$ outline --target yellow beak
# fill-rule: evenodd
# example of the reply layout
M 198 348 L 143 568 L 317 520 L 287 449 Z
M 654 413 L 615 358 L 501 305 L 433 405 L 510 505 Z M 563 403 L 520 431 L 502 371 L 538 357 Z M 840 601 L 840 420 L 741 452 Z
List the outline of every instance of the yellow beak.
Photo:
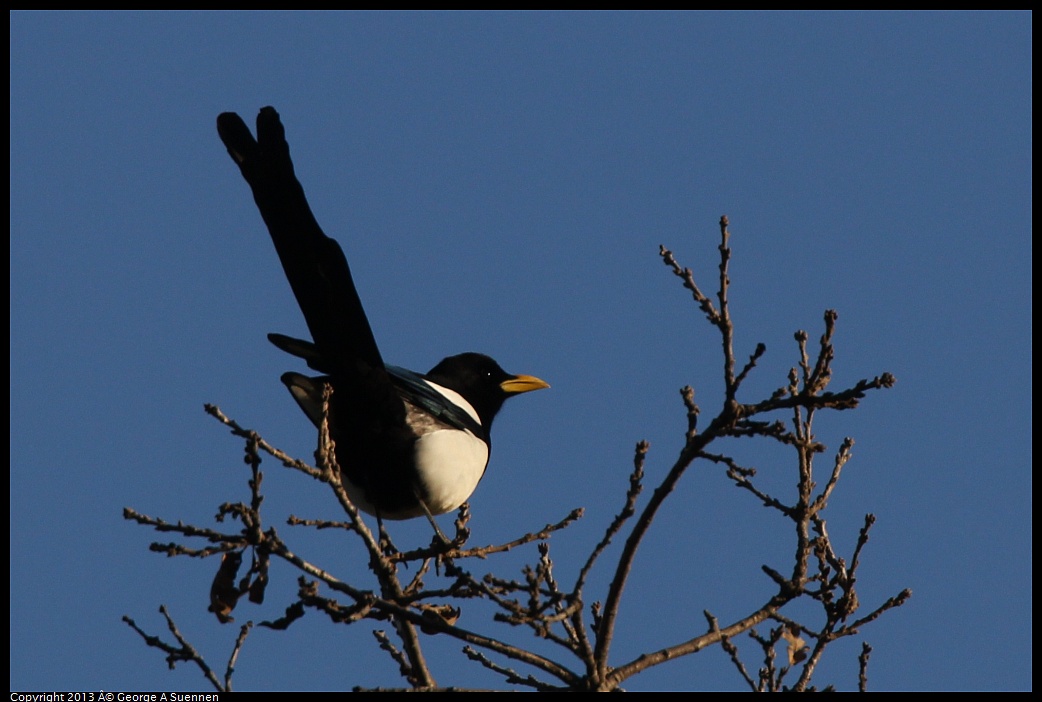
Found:
M 517 375 L 502 382 L 500 386 L 503 391 L 509 394 L 517 394 L 551 387 L 548 383 L 536 377 L 528 375 Z

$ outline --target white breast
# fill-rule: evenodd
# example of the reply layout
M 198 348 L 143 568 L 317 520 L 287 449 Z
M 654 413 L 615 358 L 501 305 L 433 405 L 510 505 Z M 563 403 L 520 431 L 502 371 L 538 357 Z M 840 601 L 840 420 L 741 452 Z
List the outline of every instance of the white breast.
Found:
M 489 458 L 488 446 L 483 441 L 467 431 L 448 429 L 430 433 L 418 439 L 415 449 L 416 464 L 420 481 L 427 495 L 427 506 L 432 514 L 442 514 L 456 509 L 471 496 L 483 474 Z
M 427 506 L 432 514 L 441 514 L 455 510 L 472 495 L 486 468 L 489 457 L 488 445 L 468 431 L 445 429 L 426 434 L 416 442 L 415 457 L 420 481 L 427 494 Z M 425 379 L 428 385 L 465 411 L 480 425 L 480 419 L 471 405 L 459 393 Z

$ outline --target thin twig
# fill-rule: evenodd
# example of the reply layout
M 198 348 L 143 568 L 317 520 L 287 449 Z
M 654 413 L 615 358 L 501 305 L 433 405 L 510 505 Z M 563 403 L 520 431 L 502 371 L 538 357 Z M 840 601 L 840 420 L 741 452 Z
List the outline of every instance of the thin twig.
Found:
M 166 658 L 169 669 L 173 670 L 177 662 L 184 661 L 194 663 L 215 688 L 221 692 L 230 691 L 223 686 L 212 670 L 196 649 L 184 638 L 164 605 L 159 610 L 166 620 L 169 631 L 177 640 L 180 646 L 176 647 L 163 641 L 157 636 L 148 635 L 128 616 L 124 615 L 121 619 L 140 635 L 148 646 L 158 648 L 168 654 Z
M 867 692 L 867 668 L 872 650 L 872 648 L 867 642 L 863 642 L 862 646 L 862 650 L 859 656 L 859 684 L 858 686 L 859 692 Z

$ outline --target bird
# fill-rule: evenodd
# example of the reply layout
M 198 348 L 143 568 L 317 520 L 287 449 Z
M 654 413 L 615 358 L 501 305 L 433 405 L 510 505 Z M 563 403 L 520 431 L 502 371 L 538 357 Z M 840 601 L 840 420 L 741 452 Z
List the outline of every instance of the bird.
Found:
M 280 378 L 298 405 L 316 427 L 321 425 L 324 386 L 330 386 L 327 426 L 343 486 L 354 506 L 380 519 L 401 520 L 455 511 L 472 496 L 487 467 L 491 450 L 490 428 L 504 402 L 515 395 L 550 387 L 536 376 L 508 373 L 491 357 L 474 351 L 446 357 L 424 374 L 385 364 L 353 280 L 346 256 L 338 243 L 323 232 L 313 214 L 293 166 L 283 124 L 277 111 L 268 105 L 258 112 L 255 137 L 238 113 L 224 112 L 217 117 L 217 133 L 250 188 L 313 340 L 309 341 L 280 334 L 268 334 L 268 339 L 279 349 L 304 360 L 320 377 L 289 371 Z

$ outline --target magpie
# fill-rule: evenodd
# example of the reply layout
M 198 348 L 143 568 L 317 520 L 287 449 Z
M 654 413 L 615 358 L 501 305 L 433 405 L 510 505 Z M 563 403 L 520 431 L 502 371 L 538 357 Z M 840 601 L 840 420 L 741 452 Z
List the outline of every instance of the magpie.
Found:
M 283 125 L 274 107 L 262 107 L 256 120 L 256 138 L 238 115 L 228 111 L 217 116 L 217 133 L 251 189 L 313 340 L 308 341 L 271 333 L 267 337 L 278 348 L 303 360 L 322 376 L 313 377 L 290 371 L 280 378 L 302 410 L 317 427 L 321 423 L 323 388 L 332 386 L 327 421 L 344 487 L 355 506 L 380 518 L 396 520 L 435 515 L 455 510 L 471 496 L 487 467 L 491 448 L 490 427 L 506 398 L 550 386 L 536 376 L 507 374 L 491 357 L 474 352 L 447 357 L 424 374 L 385 364 L 356 290 L 346 258 L 339 244 L 324 233 L 314 217 L 293 167 Z

